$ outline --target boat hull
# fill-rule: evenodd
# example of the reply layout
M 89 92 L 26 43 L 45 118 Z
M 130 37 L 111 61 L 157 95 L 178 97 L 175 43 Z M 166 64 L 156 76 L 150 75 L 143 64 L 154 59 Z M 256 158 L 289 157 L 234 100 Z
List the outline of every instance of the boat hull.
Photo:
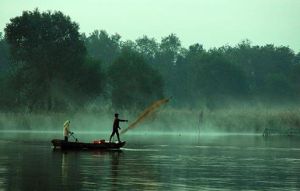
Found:
M 69 142 L 62 140 L 58 139 L 54 139 L 50 142 L 53 144 L 55 150 L 56 149 L 58 148 L 63 149 L 68 149 L 87 150 L 108 150 L 112 150 L 119 149 L 124 146 L 126 142 L 116 142 L 118 143 L 112 142 L 100 142 L 96 141 L 93 143 L 74 142 Z

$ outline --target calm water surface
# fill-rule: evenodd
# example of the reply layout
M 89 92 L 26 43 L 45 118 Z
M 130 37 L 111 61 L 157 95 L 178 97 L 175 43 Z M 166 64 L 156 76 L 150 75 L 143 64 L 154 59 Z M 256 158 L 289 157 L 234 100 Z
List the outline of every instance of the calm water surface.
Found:
M 126 135 L 127 144 L 120 152 L 81 151 L 64 152 L 51 150 L 50 138 L 59 137 L 59 134 L 25 133 L 20 133 L 2 132 L 0 136 L 0 190 L 106 190 L 300 190 L 300 137 L 270 137 L 266 139 L 260 136 L 233 135 L 205 136 L 198 137 L 194 136 L 156 135 L 151 136 L 141 135 Z M 78 135 L 84 140 L 91 139 L 88 134 Z

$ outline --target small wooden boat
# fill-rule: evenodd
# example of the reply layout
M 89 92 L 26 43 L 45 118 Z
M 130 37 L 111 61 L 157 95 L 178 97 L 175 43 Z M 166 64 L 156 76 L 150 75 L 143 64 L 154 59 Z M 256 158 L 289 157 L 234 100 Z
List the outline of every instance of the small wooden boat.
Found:
M 119 149 L 124 146 L 126 142 L 107 142 L 104 140 L 98 140 L 93 142 L 93 143 L 75 142 L 69 142 L 62 140 L 58 139 L 54 139 L 50 142 L 53 144 L 55 150 L 56 148 L 65 149 L 69 149 L 88 150 L 92 149 L 97 150 L 112 150 Z

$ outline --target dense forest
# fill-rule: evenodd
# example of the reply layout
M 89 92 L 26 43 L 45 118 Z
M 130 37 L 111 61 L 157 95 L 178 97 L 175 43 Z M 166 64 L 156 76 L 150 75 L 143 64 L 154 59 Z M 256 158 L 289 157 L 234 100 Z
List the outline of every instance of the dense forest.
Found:
M 244 40 L 235 46 L 225 46 L 206 50 L 200 43 L 192 44 L 187 48 L 182 46 L 179 38 L 174 33 L 159 40 L 146 36 L 142 36 L 134 41 L 128 40 L 123 40 L 119 34 L 109 34 L 104 30 L 96 30 L 88 35 L 79 33 L 79 25 L 61 12 L 41 12 L 37 9 L 33 11 L 24 11 L 22 15 L 11 19 L 4 30 L 4 34 L 0 34 L 0 111 L 64 111 L 81 109 L 89 105 L 96 105 L 100 108 L 104 105 L 117 109 L 134 110 L 143 108 L 153 101 L 166 97 L 172 97 L 172 106 L 178 108 L 194 108 L 205 107 L 212 110 L 225 104 L 235 101 L 247 102 L 256 101 L 278 103 L 297 101 L 300 90 L 300 54 L 285 46 L 276 46 L 269 44 L 262 46 L 252 45 L 249 40 Z

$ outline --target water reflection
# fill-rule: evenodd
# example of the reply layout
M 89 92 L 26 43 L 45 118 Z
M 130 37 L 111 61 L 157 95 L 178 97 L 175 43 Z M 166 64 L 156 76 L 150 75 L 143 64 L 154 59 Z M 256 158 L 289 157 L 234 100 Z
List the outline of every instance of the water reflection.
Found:
M 110 154 L 111 158 L 111 189 L 112 191 L 116 191 L 117 190 L 118 182 L 119 166 L 119 157 L 120 159 L 121 152 L 113 152 Z
M 53 155 L 57 158 L 59 155 L 61 158 L 61 184 L 65 191 L 66 190 L 73 188 L 77 190 L 78 188 L 85 189 L 96 189 L 105 188 L 109 190 L 117 190 L 118 188 L 120 178 L 119 177 L 119 173 L 122 169 L 119 168 L 120 160 L 125 154 L 121 150 L 113 151 L 69 151 L 53 150 Z
M 197 139 L 192 141 L 181 136 L 182 139 L 157 136 L 157 140 L 150 138 L 145 140 L 130 138 L 130 143 L 122 150 L 118 152 L 98 151 L 73 151 L 63 152 L 59 150 L 51 152 L 50 141 L 44 142 L 24 141 L 20 142 L 16 141 L 6 142 L 0 141 L 0 190 L 107 190 L 214 190 L 300 190 L 300 142 L 298 138 L 269 137 L 265 139 L 261 136 L 235 136 L 201 137 L 199 144 Z
M 62 161 L 61 170 L 62 184 L 65 185 L 66 185 L 68 174 L 68 169 L 69 171 L 68 166 L 68 159 L 66 155 L 68 154 L 65 152 L 63 152 L 62 155 Z
M 5 185 L 7 182 L 5 178 L 5 176 L 8 172 L 7 166 L 6 165 L 6 161 L 9 159 L 5 156 L 0 156 L 0 190 L 3 190 L 5 186 Z

